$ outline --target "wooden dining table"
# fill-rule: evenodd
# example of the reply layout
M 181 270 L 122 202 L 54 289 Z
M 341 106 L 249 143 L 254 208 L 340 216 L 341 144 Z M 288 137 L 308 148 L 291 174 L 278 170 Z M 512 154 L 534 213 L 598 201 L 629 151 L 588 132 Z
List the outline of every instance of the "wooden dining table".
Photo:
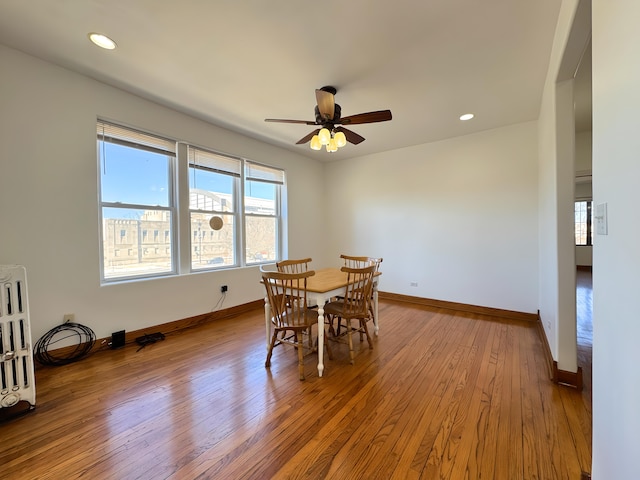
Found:
M 323 268 L 315 271 L 315 275 L 307 278 L 307 298 L 309 305 L 318 305 L 318 322 L 317 326 L 318 334 L 318 365 L 317 365 L 319 377 L 322 377 L 324 369 L 324 336 L 325 332 L 324 325 L 324 305 L 333 297 L 343 295 L 348 281 L 348 274 L 342 271 L 338 268 Z M 377 337 L 379 331 L 378 300 L 378 279 L 381 272 L 376 272 L 374 277 L 373 290 L 373 314 L 374 332 Z M 265 315 L 266 337 L 267 350 L 269 348 L 272 332 L 272 327 L 270 306 L 267 297 L 265 297 Z

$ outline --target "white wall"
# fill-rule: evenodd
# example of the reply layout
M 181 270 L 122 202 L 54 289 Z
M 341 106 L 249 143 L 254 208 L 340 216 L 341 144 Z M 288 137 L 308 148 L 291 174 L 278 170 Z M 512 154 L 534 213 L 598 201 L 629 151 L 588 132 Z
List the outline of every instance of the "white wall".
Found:
M 575 166 L 576 172 L 586 171 L 592 169 L 592 131 L 576 132 L 575 139 Z
M 576 173 L 591 171 L 591 131 L 582 132 L 576 133 Z M 576 245 L 576 265 L 583 266 L 589 266 L 593 265 L 593 247 L 590 245 Z M 585 182 L 577 181 L 574 194 L 576 201 L 581 200 L 591 200 L 593 197 L 591 181 Z
M 95 126 L 97 115 L 154 132 L 287 169 L 289 191 L 289 257 L 309 256 L 323 264 L 322 230 L 317 220 L 323 213 L 322 165 L 308 158 L 221 129 L 5 47 L 0 46 L 0 245 L 0 264 L 23 264 L 27 269 L 33 340 L 62 322 L 63 313 L 75 313 L 77 322 L 92 327 L 99 338 L 121 329 L 130 331 L 209 312 L 219 299 L 219 286 L 226 283 L 230 287 L 223 309 L 264 297 L 256 267 L 105 286 L 99 286 L 98 207 Z
M 592 131 L 576 132 L 575 145 L 575 168 L 576 172 L 586 172 L 592 170 Z M 592 246 L 575 246 L 576 265 L 581 266 L 592 266 Z M 592 181 L 586 182 L 576 182 L 575 187 L 575 200 L 592 200 Z
M 593 191 L 595 204 L 608 203 L 608 236 L 596 235 L 594 239 L 593 282 L 593 478 L 597 480 L 638 478 L 638 447 L 640 443 L 640 384 L 637 367 L 640 363 L 640 349 L 637 342 L 640 337 L 640 310 L 638 302 L 638 272 L 640 268 L 640 253 L 637 246 L 640 233 L 637 210 L 638 184 L 640 177 L 640 139 L 637 116 L 640 105 L 640 64 L 638 58 L 640 3 L 635 0 L 593 0 Z
M 575 71 L 582 53 L 579 35 L 574 34 L 572 43 L 570 35 L 579 0 L 564 0 L 561 7 L 543 94 L 539 119 L 539 203 L 540 249 L 539 263 L 540 281 L 540 315 L 553 358 L 558 362 L 559 369 L 571 372 L 577 372 L 575 283 L 574 193 L 575 149 L 575 135 L 572 80 L 568 80 Z M 571 68 L 572 60 L 576 64 Z
M 383 257 L 381 285 L 383 291 L 420 297 L 533 313 L 537 310 L 538 261 L 537 200 L 537 133 L 535 121 L 452 139 L 329 164 L 326 169 L 327 212 L 331 212 L 327 221 L 327 251 L 351 254 Z M 418 287 L 411 287 L 410 282 L 418 282 Z
M 587 267 L 592 266 L 592 246 L 575 246 L 575 260 L 576 266 Z

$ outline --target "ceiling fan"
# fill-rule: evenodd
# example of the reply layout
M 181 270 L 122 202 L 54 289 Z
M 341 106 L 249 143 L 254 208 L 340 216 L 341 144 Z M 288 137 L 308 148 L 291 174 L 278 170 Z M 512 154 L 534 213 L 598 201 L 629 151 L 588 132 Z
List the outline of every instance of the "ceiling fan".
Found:
M 392 120 L 391 110 L 382 110 L 341 117 L 341 107 L 334 100 L 337 89 L 331 86 L 325 86 L 315 90 L 317 103 L 315 107 L 315 121 L 280 119 L 265 119 L 266 122 L 273 122 L 315 125 L 320 127 L 299 140 L 296 144 L 303 144 L 309 142 L 312 149 L 319 151 L 324 144 L 328 152 L 334 152 L 348 142 L 356 145 L 366 140 L 362 136 L 339 125 L 350 125 L 381 122 Z

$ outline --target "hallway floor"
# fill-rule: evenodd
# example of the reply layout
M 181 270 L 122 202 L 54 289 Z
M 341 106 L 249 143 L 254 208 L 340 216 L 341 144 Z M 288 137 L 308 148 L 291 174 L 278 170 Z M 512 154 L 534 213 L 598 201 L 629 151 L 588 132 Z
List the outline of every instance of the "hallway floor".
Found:
M 582 367 L 583 371 L 584 392 L 591 402 L 592 377 L 592 355 L 593 335 L 592 312 L 592 272 L 587 270 L 578 269 L 576 272 L 576 288 L 577 340 L 578 365 Z

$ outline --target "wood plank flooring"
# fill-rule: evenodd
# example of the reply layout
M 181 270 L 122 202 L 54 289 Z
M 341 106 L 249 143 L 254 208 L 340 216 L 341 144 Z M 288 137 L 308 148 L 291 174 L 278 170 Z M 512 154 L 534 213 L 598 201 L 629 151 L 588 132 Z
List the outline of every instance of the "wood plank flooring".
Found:
M 385 301 L 380 304 L 381 330 L 371 351 L 357 340 L 355 365 L 350 365 L 346 345 L 333 345 L 334 360 L 325 359 L 325 377 L 318 378 L 315 355 L 305 357 L 306 382 L 299 381 L 295 349 L 282 345 L 275 349 L 270 370 L 264 367 L 266 352 L 262 310 L 168 335 L 165 340 L 141 349 L 131 344 L 122 349 L 98 351 L 80 362 L 68 366 L 40 368 L 37 372 L 37 410 L 0 425 L 0 471 L 3 479 L 364 479 L 579 479 L 581 472 L 591 470 L 591 409 L 585 393 L 552 384 L 548 378 L 542 345 L 531 323 Z

